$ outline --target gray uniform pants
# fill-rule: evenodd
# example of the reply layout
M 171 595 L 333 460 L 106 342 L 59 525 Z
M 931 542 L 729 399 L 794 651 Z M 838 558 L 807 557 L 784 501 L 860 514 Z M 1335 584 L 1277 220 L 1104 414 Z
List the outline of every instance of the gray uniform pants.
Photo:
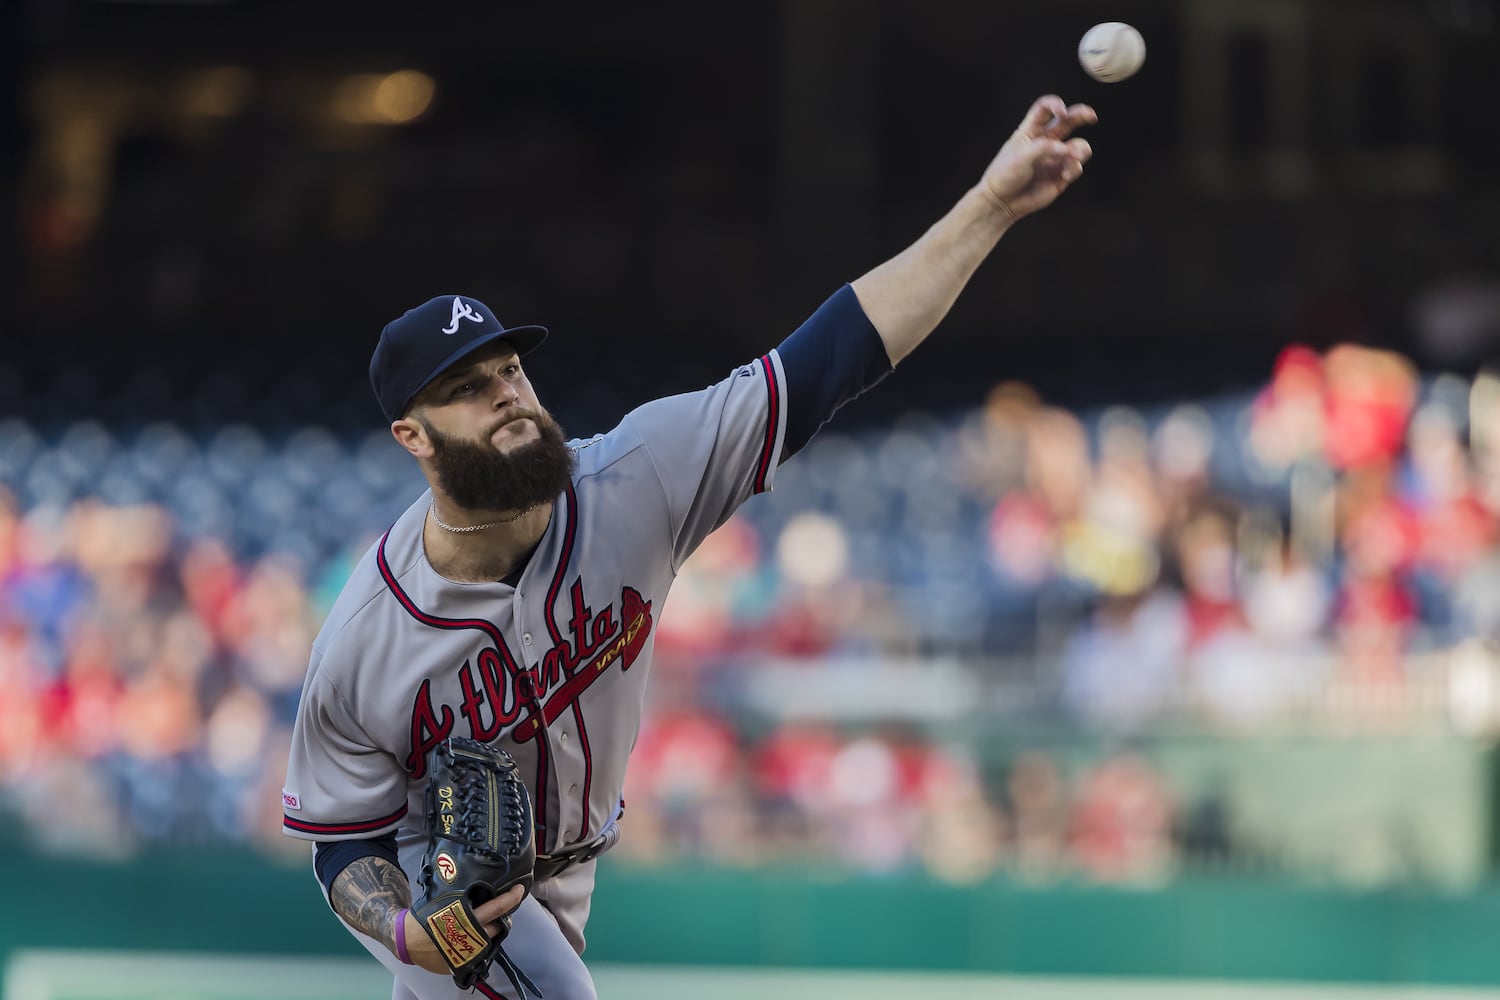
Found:
M 592 979 L 580 956 L 585 944 L 583 930 L 589 912 L 596 863 L 591 861 L 571 867 L 557 876 L 538 884 L 511 916 L 513 927 L 504 944 L 506 953 L 543 993 L 546 1000 L 597 1000 Z M 403 964 L 384 945 L 344 924 L 347 930 L 395 976 L 392 1000 L 473 1000 L 482 996 L 514 999 L 515 995 L 502 969 L 495 965 L 486 983 L 472 991 L 460 991 L 450 977 Z

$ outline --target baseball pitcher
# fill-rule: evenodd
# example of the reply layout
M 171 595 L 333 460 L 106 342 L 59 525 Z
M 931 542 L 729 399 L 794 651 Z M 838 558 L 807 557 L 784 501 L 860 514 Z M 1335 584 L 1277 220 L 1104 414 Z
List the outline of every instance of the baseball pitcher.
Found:
M 386 325 L 369 364 L 372 386 L 396 442 L 415 458 L 429 486 L 358 563 L 314 643 L 294 733 L 283 799 L 286 833 L 315 842 L 313 867 L 333 912 L 395 978 L 394 999 L 451 1000 L 473 989 L 487 997 L 589 1000 L 596 992 L 582 959 L 596 857 L 616 843 L 623 825 L 621 792 L 651 667 L 655 624 L 676 573 L 693 550 L 749 496 L 771 490 L 779 464 L 801 449 L 840 406 L 882 379 L 937 326 L 980 263 L 1015 221 L 1048 205 L 1080 176 L 1092 149 L 1073 130 L 1098 120 L 1093 109 L 1049 96 L 1038 99 L 970 191 L 910 247 L 837 291 L 781 344 L 705 389 L 645 403 L 605 435 L 567 441 L 523 371 L 522 358 L 548 335 L 542 326 L 503 326 L 486 305 L 468 295 L 445 293 Z M 509 873 L 505 882 L 453 881 L 478 868 Z

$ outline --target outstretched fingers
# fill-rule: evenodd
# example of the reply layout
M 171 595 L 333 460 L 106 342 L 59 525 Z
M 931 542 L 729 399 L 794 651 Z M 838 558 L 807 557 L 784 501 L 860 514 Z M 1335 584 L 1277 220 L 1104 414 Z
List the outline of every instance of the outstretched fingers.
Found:
M 1045 95 L 1034 102 L 1023 121 L 1019 130 L 1030 139 L 1045 138 L 1065 141 L 1076 128 L 1096 124 L 1098 120 L 1097 112 L 1089 105 L 1080 103 L 1069 106 L 1057 95 Z
M 1075 138 L 1065 142 L 1045 139 L 1033 142 L 1032 149 L 1036 166 L 1049 175 L 1071 183 L 1081 176 L 1085 164 L 1092 157 L 1092 148 L 1086 140 Z
M 1070 107 L 1047 123 L 1044 134 L 1049 138 L 1065 141 L 1077 128 L 1098 123 L 1098 114 L 1088 105 L 1078 104 Z
M 1032 143 L 1031 150 L 1037 162 L 1052 165 L 1058 165 L 1066 163 L 1085 163 L 1092 157 L 1092 146 L 1085 140 L 1078 137 L 1065 141 L 1046 139 L 1037 140 Z
M 1049 94 L 1038 98 L 1027 112 L 1019 128 L 1020 132 L 1033 139 L 1048 135 L 1049 125 L 1055 120 L 1067 115 L 1067 107 L 1061 97 Z
M 1080 103 L 1068 107 L 1063 115 L 1054 125 L 1054 138 L 1065 139 L 1077 128 L 1097 124 L 1098 120 L 1098 113 L 1089 105 Z

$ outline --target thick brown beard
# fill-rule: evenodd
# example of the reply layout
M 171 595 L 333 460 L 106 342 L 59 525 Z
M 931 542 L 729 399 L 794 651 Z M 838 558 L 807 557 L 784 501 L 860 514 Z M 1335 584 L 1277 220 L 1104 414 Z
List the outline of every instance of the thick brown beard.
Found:
M 539 439 L 516 447 L 508 453 L 498 451 L 489 441 L 479 442 L 443 434 L 419 417 L 433 445 L 432 464 L 438 485 L 448 498 L 462 508 L 480 511 L 500 511 L 523 510 L 555 499 L 570 485 L 573 468 L 573 453 L 568 449 L 561 427 L 546 413 L 531 413 L 539 432 Z

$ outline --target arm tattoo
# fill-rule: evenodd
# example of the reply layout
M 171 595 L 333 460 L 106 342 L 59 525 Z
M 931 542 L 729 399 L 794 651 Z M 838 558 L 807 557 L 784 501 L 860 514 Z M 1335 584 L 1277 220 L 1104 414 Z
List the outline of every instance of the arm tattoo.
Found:
M 330 889 L 330 901 L 335 911 L 359 931 L 382 942 L 395 952 L 395 918 L 400 910 L 410 905 L 411 897 L 410 885 L 403 871 L 385 858 L 369 856 L 357 859 L 349 864 L 334 880 Z

